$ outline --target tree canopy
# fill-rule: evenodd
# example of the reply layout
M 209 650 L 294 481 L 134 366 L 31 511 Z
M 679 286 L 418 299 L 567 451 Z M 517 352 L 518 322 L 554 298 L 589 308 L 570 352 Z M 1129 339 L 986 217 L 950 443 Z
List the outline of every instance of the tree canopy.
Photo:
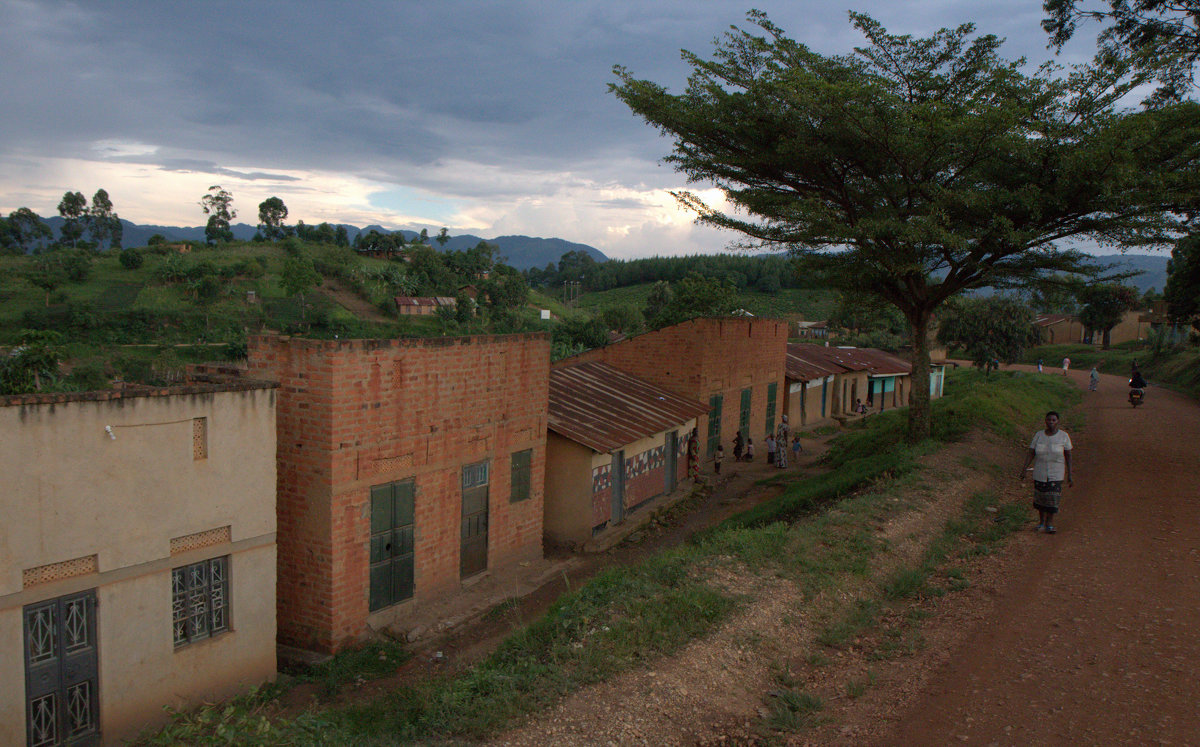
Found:
M 282 199 L 274 196 L 268 198 L 259 204 L 259 231 L 266 240 L 271 241 L 284 238 L 287 234 L 284 223 L 288 215 L 288 210 Z M 333 243 L 331 234 L 329 243 Z
M 1081 21 L 1093 21 L 1103 24 L 1097 39 L 1104 54 L 1116 58 L 1123 58 L 1135 66 L 1155 76 L 1161 85 L 1151 100 L 1157 102 L 1181 99 L 1194 84 L 1194 68 L 1200 56 L 1200 3 L 1195 0 L 1105 0 L 1084 4 L 1077 0 L 1044 0 L 1044 8 L 1048 15 L 1041 25 L 1051 35 L 1051 45 L 1060 48 L 1075 35 Z
M 684 51 L 691 73 L 685 90 L 677 95 L 618 66 L 612 92 L 638 115 L 674 140 L 674 152 L 665 159 L 692 182 L 715 184 L 723 193 L 729 209 L 706 204 L 694 193 L 680 190 L 675 197 L 704 223 L 742 234 L 741 246 L 786 249 L 837 288 L 871 293 L 900 310 L 911 328 L 914 382 L 929 376 L 927 329 L 932 312 L 948 299 L 974 287 L 1015 287 L 1054 270 L 1095 274 L 1078 251 L 1057 245 L 1063 239 L 1084 236 L 1126 245 L 1164 244 L 1177 234 L 1181 223 L 1172 211 L 1195 194 L 1200 146 L 1200 108 L 1191 101 L 1137 113 L 1119 108 L 1121 98 L 1145 79 L 1120 62 L 1064 71 L 1048 65 L 1026 75 L 1020 62 L 1001 59 L 996 36 L 975 35 L 972 24 L 939 31 L 929 38 L 890 34 L 868 15 L 850 14 L 867 43 L 850 55 L 823 56 L 790 39 L 761 12 L 748 16 L 761 33 L 735 28 L 718 40 L 711 59 Z M 909 413 L 909 440 L 925 438 L 930 430 L 928 387 L 915 385 Z
M 1100 283 L 1083 288 L 1080 294 L 1081 309 L 1079 315 L 1081 324 L 1090 329 L 1102 332 L 1102 348 L 1107 349 L 1110 344 L 1110 332 L 1122 319 L 1124 313 L 1135 308 L 1140 300 L 1135 288 L 1115 283 Z
M 199 202 L 203 212 L 209 216 L 205 232 L 208 243 L 213 244 L 232 241 L 231 221 L 237 216 L 236 210 L 232 208 L 233 195 L 218 185 L 212 185 Z
M 940 342 L 948 347 L 960 347 L 977 367 L 990 369 L 988 363 L 998 360 L 1008 363 L 1015 362 L 1026 348 L 1037 344 L 1039 337 L 1028 305 L 1019 300 L 998 296 L 985 298 L 967 299 L 951 303 L 940 321 L 937 337 Z
M 1185 323 L 1190 321 L 1194 329 L 1200 332 L 1200 236 L 1190 235 L 1180 241 L 1172 251 L 1172 255 L 1168 265 L 1168 275 L 1164 293 L 1170 317 L 1177 323 Z

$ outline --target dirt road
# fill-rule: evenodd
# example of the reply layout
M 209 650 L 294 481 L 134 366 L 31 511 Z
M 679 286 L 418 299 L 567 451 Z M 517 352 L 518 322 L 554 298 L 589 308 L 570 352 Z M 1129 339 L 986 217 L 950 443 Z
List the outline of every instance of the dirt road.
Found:
M 979 744 L 998 745 L 1069 744 L 1200 744 L 1200 564 L 1200 406 L 1179 394 L 1151 387 L 1145 405 L 1135 410 L 1128 404 L 1126 380 L 1104 375 L 1099 392 L 1086 392 L 1081 410 L 1087 426 L 1073 435 L 1076 485 L 1065 492 L 1057 535 L 1038 536 L 1039 546 L 1022 556 L 1000 590 L 994 616 L 969 633 L 880 744 L 911 745 Z M 1085 389 L 1087 371 L 1072 372 L 1074 382 Z

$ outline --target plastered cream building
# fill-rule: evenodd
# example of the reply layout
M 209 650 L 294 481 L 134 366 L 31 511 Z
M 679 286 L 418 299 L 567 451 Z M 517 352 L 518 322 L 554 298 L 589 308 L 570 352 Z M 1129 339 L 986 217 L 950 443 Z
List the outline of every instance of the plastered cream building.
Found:
M 275 677 L 275 388 L 262 382 L 196 383 L 176 387 L 0 397 L 0 644 L 0 745 L 117 744 L 165 718 L 162 706 L 187 707 L 208 699 L 226 696 Z

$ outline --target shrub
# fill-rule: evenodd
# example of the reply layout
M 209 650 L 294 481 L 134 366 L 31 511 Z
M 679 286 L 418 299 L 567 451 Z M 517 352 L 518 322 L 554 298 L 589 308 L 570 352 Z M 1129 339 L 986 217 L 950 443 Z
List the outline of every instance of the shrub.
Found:
M 144 263 L 144 257 L 142 253 L 135 249 L 127 249 L 120 252 L 119 257 L 119 261 L 122 267 L 126 269 L 136 269 L 141 267 Z

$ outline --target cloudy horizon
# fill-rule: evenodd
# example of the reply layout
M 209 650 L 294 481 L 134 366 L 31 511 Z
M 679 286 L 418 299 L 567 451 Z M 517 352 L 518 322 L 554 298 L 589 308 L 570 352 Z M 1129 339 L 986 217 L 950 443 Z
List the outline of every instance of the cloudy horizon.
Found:
M 491 236 L 514 234 L 560 238 L 593 246 L 614 258 L 718 251 L 737 237 L 697 225 L 668 192 L 689 185 L 661 160 L 671 146 L 606 90 L 615 64 L 679 91 L 687 75 L 680 48 L 708 56 L 714 38 L 745 19 L 746 6 L 724 2 L 385 2 L 284 4 L 279 2 L 182 4 L 0 0 L 0 41 L 6 50 L 0 92 L 6 103 L 0 121 L 0 213 L 24 206 L 50 217 L 64 191 L 108 191 L 120 216 L 137 224 L 203 225 L 198 201 L 211 184 L 232 191 L 239 222 L 257 223 L 257 203 L 276 195 L 289 206 L 289 221 L 344 223 Z M 1048 60 L 1040 0 L 1017 0 L 1000 4 L 937 0 L 898 3 L 875 0 L 857 3 L 757 2 L 793 38 L 825 54 L 848 53 L 862 40 L 846 19 L 851 8 L 872 14 L 893 32 L 922 35 L 967 22 L 1006 39 L 1004 57 Z M 1086 29 L 1061 62 L 1081 61 L 1091 54 L 1092 29 Z M 720 195 L 703 184 L 692 187 L 715 200 Z

